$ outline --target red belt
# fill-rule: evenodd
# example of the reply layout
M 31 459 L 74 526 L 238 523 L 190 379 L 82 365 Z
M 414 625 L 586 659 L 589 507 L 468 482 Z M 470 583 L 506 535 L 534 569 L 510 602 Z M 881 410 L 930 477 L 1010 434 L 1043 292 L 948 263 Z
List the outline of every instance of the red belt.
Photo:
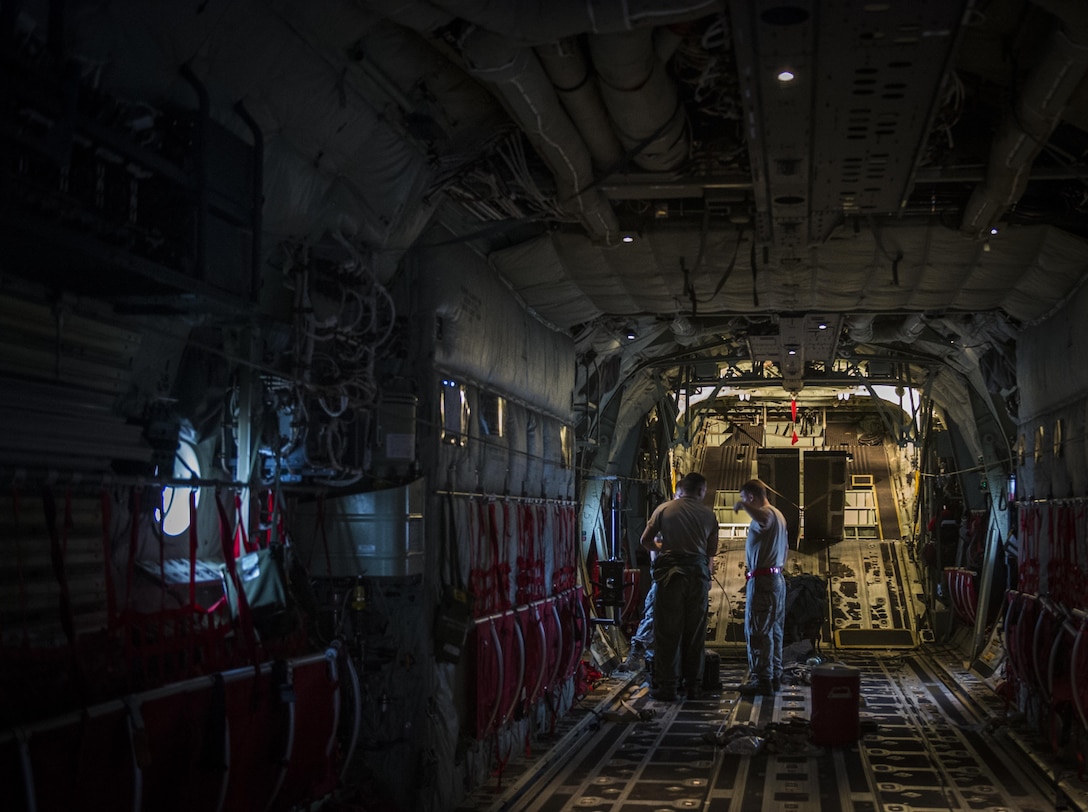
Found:
M 746 581 L 756 576 L 771 575 L 777 575 L 782 573 L 785 567 L 779 567 L 770 567 L 758 569 L 746 572 Z

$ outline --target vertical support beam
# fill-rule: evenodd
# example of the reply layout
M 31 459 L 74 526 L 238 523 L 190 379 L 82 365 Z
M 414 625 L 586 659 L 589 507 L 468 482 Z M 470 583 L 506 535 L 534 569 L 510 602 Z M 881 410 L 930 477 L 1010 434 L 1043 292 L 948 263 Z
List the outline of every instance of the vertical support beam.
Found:
M 986 628 L 989 611 L 991 590 L 993 589 L 994 573 L 1001 535 L 997 523 L 997 515 L 995 510 L 990 510 L 983 562 L 979 583 L 974 631 L 969 661 L 973 662 L 980 654 L 985 644 Z

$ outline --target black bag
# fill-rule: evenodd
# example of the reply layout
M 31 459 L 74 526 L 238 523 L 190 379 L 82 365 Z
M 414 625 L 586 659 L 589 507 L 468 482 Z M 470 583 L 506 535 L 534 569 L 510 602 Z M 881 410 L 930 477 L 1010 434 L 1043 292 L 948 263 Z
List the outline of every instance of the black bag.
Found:
M 702 689 L 705 691 L 715 691 L 720 690 L 722 683 L 720 676 L 720 669 L 721 659 L 719 653 L 709 650 L 704 650 L 704 670 L 702 680 Z

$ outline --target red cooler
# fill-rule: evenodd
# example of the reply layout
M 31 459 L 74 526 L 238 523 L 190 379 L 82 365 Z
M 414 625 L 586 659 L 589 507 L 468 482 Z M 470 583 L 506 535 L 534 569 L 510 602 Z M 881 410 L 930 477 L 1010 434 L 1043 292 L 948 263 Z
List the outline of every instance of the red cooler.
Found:
M 840 664 L 822 664 L 812 668 L 811 691 L 811 739 L 814 744 L 832 746 L 851 744 L 859 739 L 859 717 L 860 673 L 858 669 Z

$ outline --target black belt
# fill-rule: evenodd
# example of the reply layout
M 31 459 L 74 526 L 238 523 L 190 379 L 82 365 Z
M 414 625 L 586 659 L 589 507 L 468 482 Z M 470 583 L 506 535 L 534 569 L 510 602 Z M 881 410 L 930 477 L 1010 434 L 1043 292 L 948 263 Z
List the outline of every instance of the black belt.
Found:
M 783 573 L 784 567 L 775 566 L 757 569 L 746 572 L 746 581 L 756 576 L 771 575 L 777 575 Z

